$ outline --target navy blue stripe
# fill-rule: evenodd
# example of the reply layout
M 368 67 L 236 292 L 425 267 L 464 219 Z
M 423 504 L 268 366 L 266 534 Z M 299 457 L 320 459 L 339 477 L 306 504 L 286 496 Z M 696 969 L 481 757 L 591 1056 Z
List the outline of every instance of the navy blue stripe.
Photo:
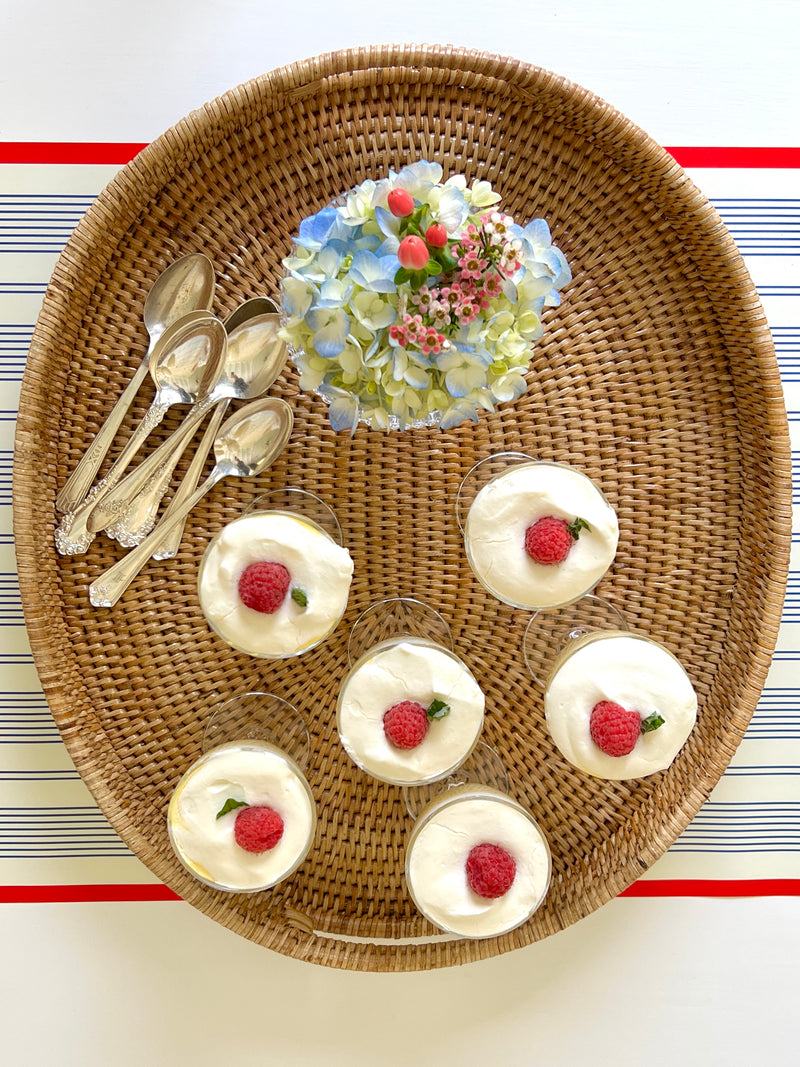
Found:
M 776 852 L 791 853 L 800 852 L 800 848 L 785 846 L 770 846 L 758 848 L 744 847 L 739 848 L 733 847 L 702 848 L 687 846 L 679 839 L 670 847 L 669 851 L 703 854 L 759 854 Z
M 20 252 L 60 251 L 76 224 L 96 197 L 90 195 L 9 193 L 0 196 L 0 232 L 12 238 L 27 237 L 26 241 L 0 240 L 0 250 Z M 800 201 L 792 198 L 715 198 L 712 202 L 743 252 L 754 255 L 775 254 L 780 255 L 800 248 L 800 209 L 796 206 Z M 64 239 L 62 244 L 53 244 L 53 237 Z M 49 242 L 46 248 L 41 247 L 42 239 Z

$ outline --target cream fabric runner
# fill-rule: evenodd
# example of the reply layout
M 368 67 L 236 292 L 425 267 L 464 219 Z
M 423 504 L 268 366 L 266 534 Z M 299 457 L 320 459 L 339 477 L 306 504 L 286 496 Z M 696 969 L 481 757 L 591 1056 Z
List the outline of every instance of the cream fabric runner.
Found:
M 131 887 L 132 897 L 158 882 L 111 829 L 72 765 L 41 691 L 26 635 L 17 582 L 12 529 L 11 486 L 14 432 L 21 380 L 30 337 L 53 266 L 72 229 L 100 189 L 112 178 L 118 166 L 0 164 L 0 633 L 0 890 L 0 900 L 29 899 L 31 887 L 76 887 L 70 898 L 98 895 L 91 887 Z M 791 573 L 779 642 L 768 681 L 744 742 L 705 807 L 666 855 L 649 870 L 640 884 L 641 892 L 710 892 L 726 882 L 738 883 L 737 892 L 775 890 L 762 880 L 782 880 L 782 891 L 800 892 L 800 514 L 795 506 Z M 796 170 L 719 168 L 690 170 L 690 176 L 714 203 L 739 246 L 760 293 L 773 332 L 784 385 L 793 446 L 794 504 L 800 503 L 800 213 Z

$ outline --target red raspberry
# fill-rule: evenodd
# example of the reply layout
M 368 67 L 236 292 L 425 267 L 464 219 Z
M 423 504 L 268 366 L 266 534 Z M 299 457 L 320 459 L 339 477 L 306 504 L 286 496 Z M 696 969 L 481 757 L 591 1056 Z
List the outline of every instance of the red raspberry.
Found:
M 516 863 L 514 857 L 506 850 L 500 846 L 488 843 L 483 843 L 476 846 L 470 851 L 466 863 L 467 878 L 472 891 L 485 898 L 494 899 L 505 894 L 513 883 L 516 871 Z
M 415 748 L 424 740 L 428 730 L 429 722 L 426 710 L 421 704 L 413 701 L 403 701 L 394 705 L 384 714 L 383 725 L 386 738 L 395 747 L 408 750 Z
M 276 612 L 284 600 L 291 581 L 290 573 L 282 564 L 264 561 L 250 564 L 244 571 L 239 579 L 238 588 L 239 597 L 246 606 L 262 613 L 269 614 Z
M 245 850 L 252 853 L 261 853 L 271 850 L 281 839 L 284 829 L 284 821 L 280 814 L 269 806 L 248 806 L 240 809 L 236 817 L 234 827 L 234 835 L 236 843 Z
M 565 520 L 552 516 L 541 518 L 527 528 L 525 535 L 525 548 L 528 555 L 537 563 L 547 565 L 559 564 L 565 560 L 575 540 Z
M 592 710 L 590 718 L 590 733 L 593 740 L 604 753 L 616 757 L 627 755 L 632 751 L 642 731 L 642 721 L 639 712 L 627 710 L 615 702 L 605 700 L 597 703 Z

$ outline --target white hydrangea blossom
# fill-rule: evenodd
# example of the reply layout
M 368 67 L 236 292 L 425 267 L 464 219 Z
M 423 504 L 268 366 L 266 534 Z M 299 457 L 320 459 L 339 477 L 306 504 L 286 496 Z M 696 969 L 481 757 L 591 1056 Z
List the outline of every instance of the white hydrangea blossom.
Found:
M 463 175 L 453 175 L 444 182 L 441 164 L 421 160 L 382 180 L 363 182 L 333 205 L 302 221 L 292 254 L 284 259 L 282 330 L 300 374 L 300 388 L 317 392 L 327 400 L 333 428 L 353 433 L 360 420 L 379 430 L 429 424 L 448 429 L 524 394 L 533 342 L 543 334 L 542 309 L 560 303 L 559 291 L 572 279 L 565 257 L 552 243 L 548 224 L 539 218 L 522 227 L 499 208 L 500 198 L 487 180 L 476 180 L 470 186 Z M 403 239 L 411 234 L 426 240 L 431 259 L 416 275 L 401 264 Z M 390 193 L 401 189 L 413 203 L 413 211 L 403 218 L 392 213 Z

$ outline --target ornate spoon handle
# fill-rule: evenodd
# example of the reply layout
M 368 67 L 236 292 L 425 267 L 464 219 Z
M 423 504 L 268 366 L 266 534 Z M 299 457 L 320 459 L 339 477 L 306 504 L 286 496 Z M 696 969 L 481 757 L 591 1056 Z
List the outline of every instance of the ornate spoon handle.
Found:
M 183 520 L 204 495 L 219 481 L 231 472 L 215 467 L 204 483 L 176 510 L 171 518 L 162 522 L 152 533 L 90 585 L 89 592 L 90 602 L 97 607 L 113 607 L 150 558 L 155 544 L 159 542 L 161 535 Z
M 214 404 L 220 401 L 209 396 L 192 408 L 180 427 L 123 479 L 104 495 L 93 510 L 88 526 L 91 531 L 96 533 L 121 520 L 128 506 L 138 494 L 161 478 L 162 473 L 177 463 L 199 424 Z
M 163 515 L 164 520 L 171 517 L 198 485 L 208 455 L 211 450 L 230 401 L 221 403 L 213 415 L 185 475 Z M 157 560 L 172 558 L 177 554 L 182 539 L 186 519 L 170 529 L 160 542 L 153 552 L 153 558 Z
M 65 515 L 55 532 L 55 542 L 58 552 L 63 555 L 73 555 L 85 552 L 94 539 L 94 532 L 89 530 L 87 523 L 98 501 L 120 481 L 125 470 L 149 434 L 163 419 L 170 405 L 165 403 L 153 403 L 112 467 L 104 478 L 94 486 L 80 506 Z
M 117 540 L 120 545 L 127 548 L 135 547 L 146 537 L 156 524 L 156 518 L 161 501 L 169 486 L 174 468 L 174 462 L 170 462 L 164 469 L 160 470 L 134 498 L 127 504 L 119 517 L 105 531 L 108 537 Z
M 62 512 L 69 512 L 77 509 L 87 495 L 94 479 L 139 388 L 147 375 L 149 358 L 149 350 L 101 428 L 86 451 L 56 498 L 56 508 Z

